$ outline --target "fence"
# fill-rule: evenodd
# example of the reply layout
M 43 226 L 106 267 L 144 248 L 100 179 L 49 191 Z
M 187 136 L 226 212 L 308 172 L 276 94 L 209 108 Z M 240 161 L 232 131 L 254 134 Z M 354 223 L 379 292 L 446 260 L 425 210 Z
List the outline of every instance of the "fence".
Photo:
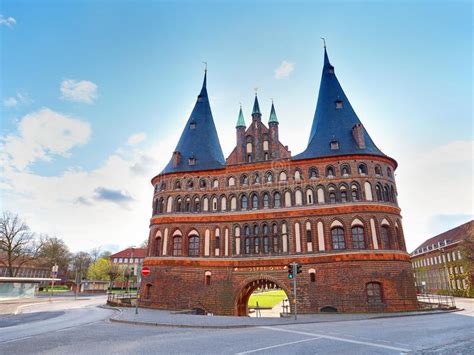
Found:
M 126 306 L 133 306 L 137 298 L 137 293 L 109 293 L 108 295 L 107 304 L 113 305 Z
M 440 295 L 434 294 L 418 294 L 418 301 L 420 308 L 425 309 L 452 309 L 456 308 L 455 301 L 453 296 Z

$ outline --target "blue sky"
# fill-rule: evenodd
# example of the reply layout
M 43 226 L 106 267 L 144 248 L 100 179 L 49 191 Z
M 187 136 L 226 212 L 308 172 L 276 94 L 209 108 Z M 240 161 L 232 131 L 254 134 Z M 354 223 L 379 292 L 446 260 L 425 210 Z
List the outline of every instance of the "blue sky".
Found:
M 169 157 L 200 89 L 204 60 L 209 65 L 208 86 L 214 117 L 225 155 L 234 147 L 234 128 L 240 101 L 248 120 L 256 86 L 264 118 L 268 117 L 272 97 L 280 120 L 280 138 L 296 154 L 305 148 L 316 103 L 323 58 L 320 36 L 326 38 L 330 58 L 340 81 L 354 108 L 376 143 L 384 152 L 399 161 L 397 179 L 408 244 L 410 248 L 435 233 L 472 218 L 472 6 L 470 2 L 335 2 L 235 1 L 229 2 L 185 1 L 2 1 L 0 9 L 1 63 L 1 142 L 21 142 L 14 148 L 5 147 L 9 165 L 1 178 L 2 206 L 25 216 L 34 230 L 63 237 L 75 250 L 99 245 L 121 247 L 137 243 L 146 238 L 151 196 L 150 177 L 161 170 Z M 294 69 L 278 79 L 274 72 L 285 60 Z M 134 167 L 135 175 L 116 177 L 115 172 Z M 56 117 L 58 124 L 66 123 L 67 129 L 48 125 L 50 117 Z M 120 227 L 113 216 L 128 220 L 131 227 Z M 64 211 L 73 211 L 79 220 L 64 218 Z M 63 186 L 67 196 L 58 194 L 57 185 Z M 121 230 L 112 238 L 107 233 L 116 228 Z M 30 134 L 26 133 L 31 122 L 37 123 Z M 462 196 L 462 203 L 457 202 L 453 195 Z M 41 131 L 39 138 L 34 135 L 35 129 Z M 100 198 L 115 195 L 116 199 Z

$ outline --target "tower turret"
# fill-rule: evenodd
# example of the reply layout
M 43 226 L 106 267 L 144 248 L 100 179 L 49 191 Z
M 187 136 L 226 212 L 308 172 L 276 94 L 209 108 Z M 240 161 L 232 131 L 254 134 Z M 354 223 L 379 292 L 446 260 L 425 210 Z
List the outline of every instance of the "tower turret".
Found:
M 269 124 L 270 142 L 271 142 L 270 146 L 272 157 L 272 158 L 276 159 L 280 157 L 279 152 L 278 146 L 279 142 L 279 124 L 276 113 L 274 105 L 273 100 L 272 101 L 270 115 L 268 123 Z
M 245 161 L 245 138 L 246 126 L 245 121 L 242 110 L 242 108 L 240 105 L 240 109 L 236 127 L 236 146 L 237 154 L 239 161 Z

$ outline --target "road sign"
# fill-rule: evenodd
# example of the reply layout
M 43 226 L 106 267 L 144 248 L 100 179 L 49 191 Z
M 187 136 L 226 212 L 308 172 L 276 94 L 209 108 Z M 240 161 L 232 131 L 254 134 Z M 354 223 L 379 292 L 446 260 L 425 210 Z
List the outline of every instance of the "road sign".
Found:
M 145 277 L 149 275 L 151 271 L 149 267 L 147 266 L 143 266 L 141 271 L 141 275 Z

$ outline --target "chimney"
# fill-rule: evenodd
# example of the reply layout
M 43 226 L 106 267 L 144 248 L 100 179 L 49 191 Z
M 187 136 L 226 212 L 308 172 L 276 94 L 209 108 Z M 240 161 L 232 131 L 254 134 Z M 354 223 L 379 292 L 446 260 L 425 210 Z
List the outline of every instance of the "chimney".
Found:
M 364 128 L 362 124 L 361 123 L 357 123 L 357 124 L 353 126 L 352 131 L 353 137 L 357 144 L 360 149 L 364 149 L 366 148 L 364 132 Z

